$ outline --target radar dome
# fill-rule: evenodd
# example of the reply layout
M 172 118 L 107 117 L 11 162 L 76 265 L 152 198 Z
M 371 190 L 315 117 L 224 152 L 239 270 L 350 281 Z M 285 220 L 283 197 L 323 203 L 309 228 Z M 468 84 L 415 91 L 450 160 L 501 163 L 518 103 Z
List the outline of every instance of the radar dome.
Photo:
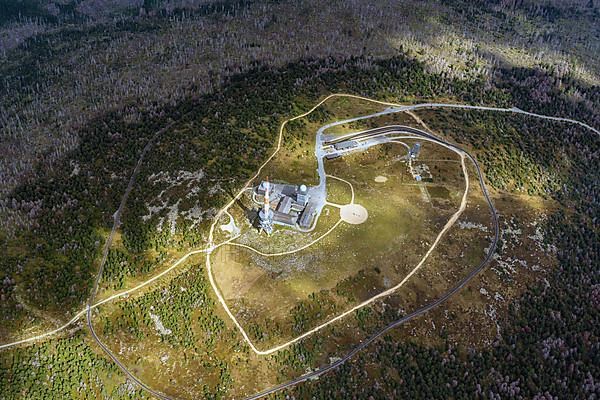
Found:
M 300 191 L 302 192 L 306 192 L 307 190 L 307 186 L 303 184 L 301 185 L 300 186 Z

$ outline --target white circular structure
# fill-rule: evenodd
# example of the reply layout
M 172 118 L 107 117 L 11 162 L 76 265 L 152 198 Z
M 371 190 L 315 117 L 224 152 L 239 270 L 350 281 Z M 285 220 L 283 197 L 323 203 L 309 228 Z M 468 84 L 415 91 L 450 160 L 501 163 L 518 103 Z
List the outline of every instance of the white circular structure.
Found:
M 301 185 L 300 186 L 300 192 L 305 193 L 307 192 L 307 186 L 303 184 Z
M 357 204 L 348 204 L 340 207 L 340 216 L 343 221 L 352 224 L 362 224 L 367 220 L 368 216 L 368 212 L 364 206 Z

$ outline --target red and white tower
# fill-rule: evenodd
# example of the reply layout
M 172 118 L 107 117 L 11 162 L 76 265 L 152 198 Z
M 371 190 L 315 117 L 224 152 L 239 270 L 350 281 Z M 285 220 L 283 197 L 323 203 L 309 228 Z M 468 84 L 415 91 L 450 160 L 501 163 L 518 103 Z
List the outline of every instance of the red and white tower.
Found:
M 270 207 L 270 184 L 267 177 L 265 181 L 262 184 L 265 190 L 262 210 L 259 212 L 260 224 L 261 229 L 265 231 L 269 236 L 273 230 L 273 212 Z

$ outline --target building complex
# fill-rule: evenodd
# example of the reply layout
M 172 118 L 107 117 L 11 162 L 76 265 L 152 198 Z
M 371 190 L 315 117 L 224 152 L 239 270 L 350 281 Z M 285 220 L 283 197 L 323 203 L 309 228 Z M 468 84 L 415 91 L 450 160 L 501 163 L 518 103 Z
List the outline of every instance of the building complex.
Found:
M 311 228 L 317 212 L 315 204 L 312 203 L 308 188 L 305 184 L 300 185 L 282 184 L 269 182 L 268 178 L 255 187 L 254 198 L 257 203 L 262 203 L 262 207 L 259 213 L 259 227 L 268 234 L 272 233 L 274 224 L 297 228 L 301 230 L 307 230 Z

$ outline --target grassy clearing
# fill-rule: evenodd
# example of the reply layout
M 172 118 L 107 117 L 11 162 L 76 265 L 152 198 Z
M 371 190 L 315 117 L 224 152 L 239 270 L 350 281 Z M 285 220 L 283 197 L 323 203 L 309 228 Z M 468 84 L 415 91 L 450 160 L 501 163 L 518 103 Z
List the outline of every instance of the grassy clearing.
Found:
M 355 189 L 355 202 L 366 207 L 370 216 L 364 224 L 355 226 L 341 225 L 327 237 L 305 250 L 289 255 L 274 257 L 263 257 L 244 249 L 227 246 L 216 251 L 213 262 L 215 278 L 231 309 L 253 338 L 263 347 L 291 338 L 398 283 L 421 259 L 453 211 L 452 206 L 457 209 L 464 184 L 459 180 L 461 173 L 458 155 L 443 148 L 425 143 L 422 148 L 422 157 L 440 161 L 444 166 L 436 169 L 436 187 L 446 189 L 448 207 L 436 207 L 429 198 L 423 196 L 423 191 L 408 172 L 406 163 L 400 159 L 407 153 L 405 147 L 399 144 L 387 144 L 325 163 L 327 173 L 349 181 Z M 315 231 L 307 235 L 280 227 L 270 238 L 251 229 L 243 232 L 239 241 L 269 252 L 292 250 L 319 236 L 337 221 L 339 209 L 327 206 Z M 328 179 L 334 202 L 346 203 L 349 199 L 349 187 L 344 182 Z M 237 220 L 245 215 L 240 205 L 234 212 Z M 374 182 L 377 176 L 387 176 L 387 181 L 382 183 Z M 407 139 L 409 147 L 416 141 Z M 247 229 L 247 222 L 240 222 Z M 269 331 L 268 326 L 276 327 Z

